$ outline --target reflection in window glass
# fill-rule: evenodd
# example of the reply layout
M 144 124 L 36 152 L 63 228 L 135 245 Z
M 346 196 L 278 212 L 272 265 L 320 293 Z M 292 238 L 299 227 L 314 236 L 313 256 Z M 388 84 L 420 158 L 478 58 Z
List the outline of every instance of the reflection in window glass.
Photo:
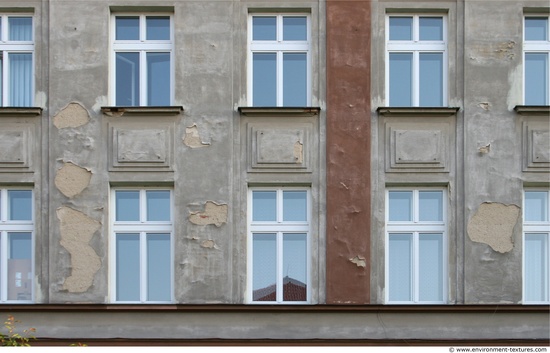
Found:
M 283 301 L 307 301 L 307 234 L 283 234 Z
M 8 264 L 8 293 L 7 300 L 32 300 L 32 237 L 30 232 L 8 232 L 8 247 L 9 245 Z
M 253 292 L 253 301 L 276 301 L 277 265 L 277 257 L 276 234 L 271 233 L 269 234 L 253 234 L 253 276 L 252 280 Z
M 147 55 L 147 88 L 148 100 L 147 104 L 150 106 L 166 106 L 170 105 L 170 53 L 154 52 L 149 52 Z
M 118 52 L 116 55 L 116 105 L 121 106 L 139 106 L 140 102 L 139 96 L 140 86 L 140 68 L 139 53 L 135 52 Z

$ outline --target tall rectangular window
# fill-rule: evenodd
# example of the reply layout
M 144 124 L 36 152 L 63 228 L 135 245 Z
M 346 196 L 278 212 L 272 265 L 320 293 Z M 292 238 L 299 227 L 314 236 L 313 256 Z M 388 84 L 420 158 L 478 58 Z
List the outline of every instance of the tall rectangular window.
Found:
M 446 236 L 446 191 L 439 189 L 388 189 L 386 196 L 386 302 L 394 304 L 407 303 L 435 304 L 446 302 L 447 265 Z
M 172 191 L 167 189 L 115 189 L 112 195 L 113 221 L 112 226 L 113 236 L 112 240 L 113 248 L 111 259 L 113 266 L 112 281 L 114 290 L 113 302 L 173 302 L 173 258 L 172 249 L 173 219 L 172 214 L 173 202 Z
M 111 78 L 112 82 L 112 99 L 117 106 L 170 106 L 173 100 L 173 40 L 172 16 L 159 14 L 145 15 L 132 14 L 128 15 L 117 15 L 112 15 L 112 34 L 113 62 L 114 74 Z
M 250 302 L 262 304 L 278 304 L 308 303 L 310 299 L 310 200 L 309 189 L 295 188 L 254 188 L 249 191 L 249 234 L 248 238 L 249 260 L 248 296 Z
M 34 86 L 33 54 L 34 52 L 33 17 L 26 15 L 17 15 L 0 15 L 0 106 L 23 107 L 33 106 Z
M 524 53 L 524 105 L 550 105 L 550 33 L 549 16 L 529 16 L 524 18 L 524 41 L 523 45 Z
M 398 107 L 409 107 L 413 106 L 428 107 L 439 107 L 447 105 L 447 40 L 446 17 L 439 15 L 392 15 L 387 17 L 386 31 L 387 35 L 386 48 L 386 95 L 389 106 Z
M 34 214 L 33 207 L 33 195 L 32 190 L 24 189 L 0 189 L 0 302 L 4 303 L 15 302 L 33 302 L 33 280 L 34 276 L 33 265 Z
M 550 209 L 549 205 L 550 193 L 549 189 L 526 189 L 524 193 L 523 217 L 523 302 L 527 304 L 550 303 L 550 260 L 549 256 L 550 250 Z
M 254 14 L 249 17 L 249 73 L 248 85 L 249 89 L 249 103 L 256 107 L 304 107 L 310 105 L 310 92 L 311 88 L 310 81 L 310 54 L 311 50 L 310 45 L 310 16 L 303 14 Z

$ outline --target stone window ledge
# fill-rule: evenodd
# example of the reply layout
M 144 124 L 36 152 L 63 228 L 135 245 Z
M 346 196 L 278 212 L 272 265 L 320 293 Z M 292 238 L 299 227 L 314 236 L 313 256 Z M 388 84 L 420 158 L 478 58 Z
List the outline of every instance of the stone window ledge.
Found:
M 0 107 L 0 117 L 19 117 L 38 116 L 42 114 L 42 108 L 38 107 Z
M 274 117 L 278 116 L 283 117 L 291 116 L 294 117 L 301 117 L 318 116 L 321 109 L 318 107 L 239 107 L 238 110 L 241 114 L 246 116 L 263 117 Z
M 531 105 L 518 105 L 514 107 L 514 111 L 521 115 L 541 115 L 550 117 L 550 106 L 548 105 L 537 106 Z
M 455 115 L 461 109 L 458 107 L 380 107 L 376 109 L 380 115 L 387 116 L 400 116 L 404 117 L 408 116 L 417 117 L 447 117 Z
M 101 112 L 106 115 L 110 116 L 119 117 L 125 115 L 179 115 L 183 110 L 183 106 L 106 106 L 101 108 Z

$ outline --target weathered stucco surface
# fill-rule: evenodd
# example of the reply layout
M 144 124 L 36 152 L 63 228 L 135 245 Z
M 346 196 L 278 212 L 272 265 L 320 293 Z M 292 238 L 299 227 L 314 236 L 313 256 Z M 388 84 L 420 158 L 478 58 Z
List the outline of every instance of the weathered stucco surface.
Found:
M 55 179 L 55 184 L 59 191 L 69 198 L 71 198 L 81 193 L 89 184 L 92 176 L 92 172 L 71 162 L 66 162 L 57 172 Z
M 467 230 L 470 240 L 489 245 L 493 250 L 501 253 L 505 253 L 511 251 L 514 245 L 513 238 L 513 231 L 516 226 L 519 219 L 520 213 L 519 207 L 515 205 L 505 205 L 497 203 L 482 203 L 468 224 Z
M 78 293 L 85 292 L 93 284 L 94 276 L 101 266 L 101 262 L 99 257 L 93 248 L 89 244 L 95 232 L 100 228 L 101 224 L 83 213 L 68 207 L 61 207 L 57 209 L 57 217 L 59 221 L 60 237 L 60 243 L 69 253 L 71 257 L 71 275 L 64 280 L 63 289 L 73 293 Z

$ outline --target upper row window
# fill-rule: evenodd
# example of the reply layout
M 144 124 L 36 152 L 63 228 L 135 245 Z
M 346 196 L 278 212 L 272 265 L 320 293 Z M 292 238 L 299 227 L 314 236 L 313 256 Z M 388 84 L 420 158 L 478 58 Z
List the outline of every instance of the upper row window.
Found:
M 434 107 L 446 106 L 447 102 L 447 40 L 446 17 L 429 15 L 394 15 L 388 16 L 386 32 L 388 35 L 386 44 L 388 68 L 386 72 L 386 95 L 389 99 L 389 105 L 407 107 L 413 106 Z
M 249 17 L 249 60 L 250 64 L 248 70 L 249 104 L 256 107 L 304 107 L 310 105 L 311 77 L 310 17 L 303 14 L 294 14 L 276 15 L 270 14 L 268 15 L 253 15 Z
M 173 40 L 172 15 L 119 15 L 113 16 L 113 57 L 114 79 L 113 100 L 117 106 L 168 106 L 172 104 L 173 98 Z
M 550 35 L 549 16 L 540 16 L 532 17 L 525 17 L 524 26 L 524 105 L 550 105 L 550 89 L 549 85 L 550 77 Z
M 33 79 L 34 75 L 33 70 L 33 54 L 34 50 L 33 33 L 33 22 L 32 17 L 27 16 L 5 15 L 0 15 L 0 105 L 4 106 L 23 107 L 32 106 L 33 102 Z

